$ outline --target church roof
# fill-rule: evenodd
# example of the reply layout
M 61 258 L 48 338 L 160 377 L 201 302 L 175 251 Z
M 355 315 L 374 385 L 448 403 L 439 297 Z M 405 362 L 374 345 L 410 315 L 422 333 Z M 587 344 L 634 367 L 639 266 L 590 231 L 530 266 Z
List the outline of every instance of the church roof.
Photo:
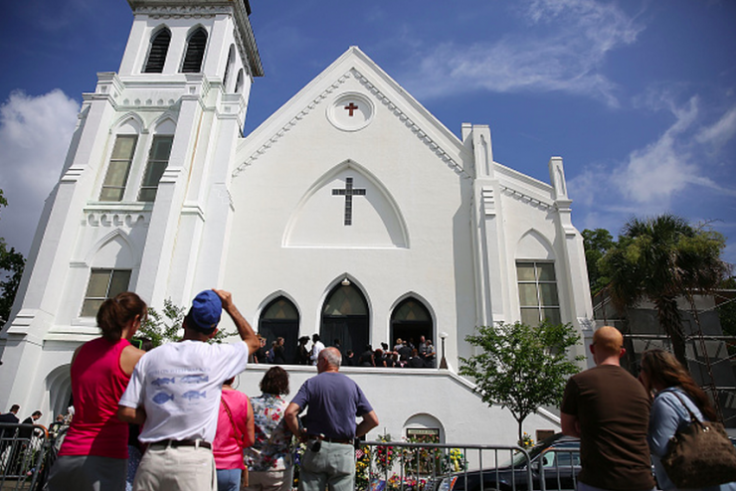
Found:
M 239 143 L 236 158 L 234 177 L 254 162 L 280 140 L 283 135 L 296 125 L 308 114 L 319 106 L 332 93 L 340 89 L 341 85 L 350 77 L 358 79 L 366 90 L 381 104 L 387 107 L 436 153 L 444 161 L 458 173 L 467 175 L 458 156 L 468 151 L 458 137 L 445 126 L 364 53 L 356 46 L 352 46 L 335 61 L 288 101 L 263 123 Z

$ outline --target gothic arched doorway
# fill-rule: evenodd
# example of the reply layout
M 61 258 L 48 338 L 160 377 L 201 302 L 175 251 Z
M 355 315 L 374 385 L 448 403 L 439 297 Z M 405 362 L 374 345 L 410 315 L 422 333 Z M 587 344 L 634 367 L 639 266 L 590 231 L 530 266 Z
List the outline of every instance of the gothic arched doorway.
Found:
M 399 303 L 392 312 L 391 321 L 391 343 L 395 343 L 398 337 L 405 341 L 410 341 L 415 347 L 419 347 L 419 340 L 422 335 L 435 342 L 432 338 L 433 334 L 433 323 L 431 315 L 428 309 L 420 301 L 413 297 L 408 297 Z
M 353 350 L 358 356 L 369 342 L 369 314 L 367 302 L 362 292 L 354 285 L 346 281 L 347 285 L 339 284 L 328 295 L 322 310 L 322 323 L 320 334 L 323 343 L 327 346 L 333 346 L 335 340 L 339 340 L 344 354 L 348 350 Z
M 279 337 L 284 337 L 285 357 L 288 363 L 293 363 L 296 355 L 298 335 L 299 331 L 299 313 L 294 304 L 284 296 L 280 296 L 269 303 L 263 311 L 259 323 L 259 334 L 266 339 L 266 349 L 271 349 L 271 343 Z

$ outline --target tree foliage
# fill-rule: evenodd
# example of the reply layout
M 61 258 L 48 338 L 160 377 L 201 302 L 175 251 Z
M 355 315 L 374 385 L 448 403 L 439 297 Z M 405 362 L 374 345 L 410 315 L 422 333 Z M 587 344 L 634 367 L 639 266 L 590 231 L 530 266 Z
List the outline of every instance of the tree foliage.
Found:
M 147 338 L 151 340 L 154 347 L 171 342 L 176 342 L 182 339 L 183 334 L 182 325 L 187 312 L 187 308 L 175 305 L 170 298 L 164 301 L 164 309 L 160 312 L 152 307 L 148 307 L 148 317 L 136 334 L 135 338 Z M 210 342 L 220 343 L 228 337 L 234 334 L 225 330 L 219 330 L 215 336 Z
M 11 310 L 22 276 L 25 265 L 25 259 L 21 253 L 17 252 L 12 247 L 8 249 L 4 238 L 0 237 L 0 329 L 9 319 Z M 0 210 L 9 204 L 4 196 L 2 189 L 0 189 Z
M 693 227 L 681 218 L 671 215 L 663 215 L 649 219 L 633 219 L 626 224 L 617 244 L 609 250 L 599 263 L 602 273 L 610 279 L 609 289 L 614 304 L 620 309 L 636 306 L 642 299 L 648 299 L 654 304 L 660 324 L 671 339 L 674 353 L 680 362 L 687 366 L 685 354 L 685 339 L 680 315 L 677 305 L 678 296 L 712 292 L 730 272 L 730 266 L 719 257 L 725 246 L 725 238 L 717 232 Z
M 544 405 L 560 405 L 567 378 L 580 370 L 575 361 L 582 361 L 585 357 L 569 358 L 569 350 L 579 343 L 579 336 L 571 325 L 551 324 L 545 321 L 536 327 L 520 323 L 499 323 L 494 326 L 484 326 L 477 328 L 477 334 L 466 336 L 466 342 L 482 350 L 480 354 L 461 359 L 460 374 L 474 378 L 477 385 L 475 391 L 481 394 L 483 401 L 489 405 L 498 404 L 509 409 L 518 424 L 518 440 L 522 442 L 522 427 L 524 419 Z
M 591 293 L 594 296 L 604 288 L 610 282 L 609 278 L 602 273 L 599 266 L 600 261 L 610 249 L 611 249 L 617 244 L 608 230 L 600 228 L 593 230 L 586 229 L 582 231 L 588 276 Z

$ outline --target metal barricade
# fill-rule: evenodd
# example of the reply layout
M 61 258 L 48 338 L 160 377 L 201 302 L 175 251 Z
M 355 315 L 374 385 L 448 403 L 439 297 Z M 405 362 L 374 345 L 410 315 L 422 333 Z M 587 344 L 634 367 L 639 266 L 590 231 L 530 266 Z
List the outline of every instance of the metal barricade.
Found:
M 516 446 L 441 444 L 394 442 L 367 442 L 357 450 L 356 482 L 355 490 L 364 491 L 575 491 L 577 484 L 577 474 L 580 470 L 579 442 L 567 440 L 547 446 L 538 446 L 528 451 Z
M 536 463 L 536 470 L 539 475 L 540 491 L 573 490 L 577 489 L 577 475 L 581 468 L 580 455 L 579 450 L 574 450 L 555 448 L 544 453 Z
M 46 456 L 51 443 L 47 430 L 42 425 L 0 423 L 0 491 L 15 491 L 25 490 L 34 491 L 38 488 L 39 476 L 45 470 Z
M 461 491 L 526 490 L 538 489 L 534 484 L 530 454 L 519 446 L 469 445 L 392 442 L 368 442 L 357 450 L 356 490 L 383 491 Z

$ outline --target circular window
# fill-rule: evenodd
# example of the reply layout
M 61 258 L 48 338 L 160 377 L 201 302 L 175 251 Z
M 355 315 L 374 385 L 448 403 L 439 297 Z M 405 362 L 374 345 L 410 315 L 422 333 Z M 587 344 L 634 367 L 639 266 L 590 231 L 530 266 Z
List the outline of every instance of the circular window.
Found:
M 345 93 L 338 96 L 331 105 L 328 106 L 327 113 L 328 120 L 337 128 L 346 131 L 356 131 L 365 127 L 372 121 L 374 113 L 374 108 L 372 103 L 369 99 L 362 95 L 357 93 Z

